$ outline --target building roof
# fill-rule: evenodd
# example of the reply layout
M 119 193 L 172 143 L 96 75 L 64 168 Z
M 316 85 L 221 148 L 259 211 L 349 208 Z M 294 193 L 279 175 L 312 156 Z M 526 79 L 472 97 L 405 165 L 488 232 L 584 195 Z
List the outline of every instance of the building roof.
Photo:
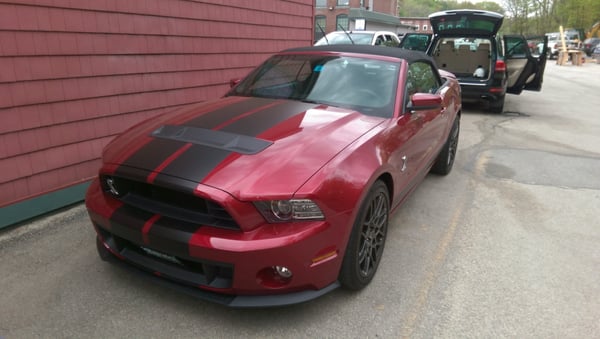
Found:
M 391 25 L 409 27 L 413 26 L 403 24 L 400 22 L 400 18 L 395 16 L 383 13 L 371 11 L 367 10 L 363 8 L 350 8 L 348 18 L 351 19 L 359 19 L 364 18 L 368 22 L 376 22 Z

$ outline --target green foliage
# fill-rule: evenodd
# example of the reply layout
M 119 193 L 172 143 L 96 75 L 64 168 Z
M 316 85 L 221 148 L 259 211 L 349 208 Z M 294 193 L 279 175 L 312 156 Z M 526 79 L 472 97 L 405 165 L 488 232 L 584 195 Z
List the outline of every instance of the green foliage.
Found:
M 430 14 L 439 11 L 458 9 L 478 9 L 491 11 L 500 13 L 504 13 L 504 9 L 497 2 L 491 1 L 487 1 L 474 3 L 467 1 L 463 2 L 459 2 L 455 0 L 450 0 L 446 1 L 442 0 L 399 0 L 399 17 L 426 17 Z
M 505 26 L 505 30 L 513 33 L 519 33 L 527 35 L 540 34 L 559 31 L 559 27 L 563 25 L 563 29 L 572 28 L 588 31 L 594 23 L 600 20 L 600 1 L 596 0 L 503 0 L 504 5 L 507 10 L 509 17 Z

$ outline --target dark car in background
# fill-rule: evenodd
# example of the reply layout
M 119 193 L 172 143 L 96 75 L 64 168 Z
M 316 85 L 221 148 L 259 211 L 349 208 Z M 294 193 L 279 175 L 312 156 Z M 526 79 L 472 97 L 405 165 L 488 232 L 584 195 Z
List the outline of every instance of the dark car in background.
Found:
M 585 40 L 584 40 L 582 45 L 582 49 L 586 54 L 587 56 L 591 56 L 594 49 L 598 46 L 600 42 L 600 38 L 589 38 Z
M 596 46 L 592 52 L 591 58 L 592 57 L 596 62 L 596 63 L 600 64 L 600 44 L 597 46 Z
M 439 68 L 455 74 L 461 86 L 463 102 L 488 102 L 490 112 L 500 113 L 504 110 L 505 93 L 519 94 L 524 90 L 541 91 L 544 70 L 547 57 L 547 37 L 535 38 L 532 43 L 520 35 L 511 35 L 497 36 L 503 21 L 503 15 L 489 11 L 464 9 L 444 11 L 431 14 L 429 18 L 434 34 L 408 33 L 400 43 L 401 48 L 422 50 L 433 57 Z M 531 45 L 543 47 L 541 51 L 537 48 L 531 49 Z M 432 39 L 425 39 L 429 35 Z M 422 43 L 428 41 L 427 46 Z

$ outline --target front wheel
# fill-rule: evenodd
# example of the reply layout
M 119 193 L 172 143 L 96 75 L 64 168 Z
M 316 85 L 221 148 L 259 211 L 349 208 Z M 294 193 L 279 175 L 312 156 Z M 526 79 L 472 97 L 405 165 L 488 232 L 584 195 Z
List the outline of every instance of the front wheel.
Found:
M 341 268 L 339 279 L 342 285 L 348 289 L 357 290 L 361 289 L 368 285 L 374 276 L 382 257 L 388 228 L 390 208 L 390 203 L 389 194 L 386 185 L 381 181 L 377 181 L 370 190 L 362 204 L 356 220 L 355 220 Z

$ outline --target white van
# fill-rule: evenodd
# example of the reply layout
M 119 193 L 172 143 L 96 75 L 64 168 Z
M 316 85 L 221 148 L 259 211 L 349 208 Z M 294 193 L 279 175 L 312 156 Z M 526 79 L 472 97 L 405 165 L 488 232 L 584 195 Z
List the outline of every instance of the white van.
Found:
M 396 47 L 399 45 L 400 41 L 396 33 L 385 31 L 335 31 L 330 33 L 329 33 L 316 42 L 314 46 L 327 45 L 350 44 L 361 45 L 380 45 Z

